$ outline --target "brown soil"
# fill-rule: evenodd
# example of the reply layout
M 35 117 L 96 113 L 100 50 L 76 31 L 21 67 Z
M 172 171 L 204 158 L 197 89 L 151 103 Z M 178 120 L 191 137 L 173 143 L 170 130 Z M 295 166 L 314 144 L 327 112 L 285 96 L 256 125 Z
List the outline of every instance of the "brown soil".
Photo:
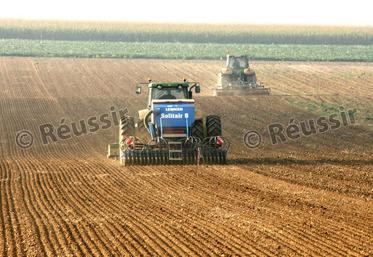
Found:
M 260 80 L 272 88 L 273 96 L 223 97 L 212 97 L 212 91 L 222 62 L 198 61 L 126 60 L 0 58 L 0 256 L 142 256 L 157 255 L 188 256 L 227 255 L 246 256 L 250 255 L 269 256 L 289 255 L 318 256 L 373 256 L 373 240 L 373 65 L 369 64 L 259 62 L 253 65 Z M 185 78 L 202 82 L 203 93 L 195 98 L 202 114 L 218 113 L 222 116 L 225 136 L 233 142 L 228 165 L 121 167 L 117 161 L 105 159 L 107 144 L 116 141 L 117 127 L 82 136 L 43 145 L 37 127 L 48 122 L 57 126 L 108 113 L 113 105 L 116 109 L 128 107 L 131 113 L 145 106 L 145 96 L 138 97 L 134 93 L 136 83 L 149 79 L 173 81 Z M 290 119 L 304 120 L 324 115 L 328 111 L 326 105 L 358 110 L 357 124 L 322 134 L 277 145 L 270 144 L 265 129 L 268 124 L 275 122 L 288 124 Z M 253 129 L 263 132 L 263 145 L 255 150 L 248 149 L 242 141 L 244 131 Z M 34 145 L 24 151 L 15 144 L 16 132 L 24 129 L 30 130 L 34 136 Z

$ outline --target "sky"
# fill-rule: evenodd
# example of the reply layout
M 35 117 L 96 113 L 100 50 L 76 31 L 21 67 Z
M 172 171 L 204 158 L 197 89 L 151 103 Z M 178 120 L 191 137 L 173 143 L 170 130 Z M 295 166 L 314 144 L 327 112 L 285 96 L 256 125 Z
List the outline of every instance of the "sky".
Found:
M 220 1 L 202 0 L 149 0 L 76 0 L 5 0 L 0 5 L 0 18 L 35 19 L 62 20 L 87 20 L 110 21 L 136 21 L 159 22 L 190 23 L 224 23 L 295 24 L 351 25 L 356 26 L 363 25 L 373 26 L 373 0 L 342 0 L 338 1 L 324 0 L 227 0 Z

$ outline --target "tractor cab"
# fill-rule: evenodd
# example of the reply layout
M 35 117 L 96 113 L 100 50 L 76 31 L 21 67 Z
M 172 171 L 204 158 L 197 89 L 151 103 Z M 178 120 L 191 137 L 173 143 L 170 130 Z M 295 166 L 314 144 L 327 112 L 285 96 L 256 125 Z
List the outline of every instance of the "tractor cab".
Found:
M 247 56 L 229 56 L 228 54 L 227 59 L 226 68 L 236 70 L 240 70 L 245 69 L 249 67 L 249 63 L 248 58 Z
M 148 108 L 150 108 L 153 100 L 180 100 L 193 99 L 193 95 L 192 90 L 195 89 L 195 93 L 200 93 L 200 87 L 199 83 L 194 82 L 190 82 L 184 81 L 180 83 L 160 83 L 149 81 L 148 86 L 149 91 L 148 92 Z M 137 86 L 136 91 L 137 94 L 141 94 L 142 89 L 141 84 Z

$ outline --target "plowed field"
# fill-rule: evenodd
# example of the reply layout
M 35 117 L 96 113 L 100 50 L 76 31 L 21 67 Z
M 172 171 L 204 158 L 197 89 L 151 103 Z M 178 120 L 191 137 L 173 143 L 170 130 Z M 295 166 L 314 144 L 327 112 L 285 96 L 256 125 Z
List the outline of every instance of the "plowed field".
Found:
M 258 97 L 212 97 L 212 91 L 222 62 L 198 61 L 125 60 L 0 58 L 0 256 L 248 256 L 373 256 L 373 64 L 347 63 L 297 63 L 261 62 L 253 64 L 259 80 L 272 89 L 273 95 Z M 117 161 L 106 159 L 106 145 L 117 140 L 117 126 L 91 133 L 43 144 L 39 131 L 42 124 L 52 124 L 57 127 L 111 112 L 111 108 L 120 109 L 127 108 L 131 114 L 146 106 L 146 97 L 134 95 L 135 84 L 148 79 L 174 81 L 184 78 L 201 82 L 203 92 L 195 97 L 199 111 L 204 114 L 218 113 L 222 117 L 224 134 L 232 143 L 228 165 L 121 167 Z M 303 121 L 342 109 L 354 109 L 357 114 L 357 122 L 353 125 L 275 145 L 270 144 L 266 126 L 276 121 L 286 125 L 293 119 Z M 245 130 L 256 130 L 263 134 L 263 144 L 255 149 L 246 148 L 242 140 Z M 33 146 L 24 150 L 16 144 L 16 134 L 22 130 L 29 130 L 34 136 Z

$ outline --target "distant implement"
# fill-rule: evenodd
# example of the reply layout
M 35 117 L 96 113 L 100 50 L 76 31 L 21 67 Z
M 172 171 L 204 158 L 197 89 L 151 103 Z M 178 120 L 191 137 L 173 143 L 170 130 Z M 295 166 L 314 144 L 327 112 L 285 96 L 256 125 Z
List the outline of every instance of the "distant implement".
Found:
M 259 82 L 257 82 L 256 74 L 254 70 L 249 67 L 249 60 L 247 56 L 233 56 L 227 55 L 226 67 L 222 69 L 218 76 L 218 81 L 217 86 L 215 90 L 214 95 L 218 96 L 247 95 L 270 95 L 270 89 L 265 87 Z

